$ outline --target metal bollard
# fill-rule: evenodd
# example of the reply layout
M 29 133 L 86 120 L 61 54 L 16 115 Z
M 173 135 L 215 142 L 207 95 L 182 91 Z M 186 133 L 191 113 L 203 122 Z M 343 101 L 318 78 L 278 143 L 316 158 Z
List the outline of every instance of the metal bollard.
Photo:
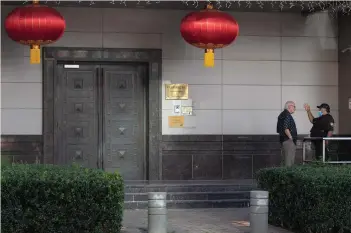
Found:
M 167 193 L 165 192 L 149 192 L 148 195 L 148 233 L 167 233 L 167 203 L 166 201 L 167 197 Z
M 266 191 L 251 191 L 250 194 L 250 223 L 251 233 L 267 233 L 268 231 L 268 213 L 269 193 Z

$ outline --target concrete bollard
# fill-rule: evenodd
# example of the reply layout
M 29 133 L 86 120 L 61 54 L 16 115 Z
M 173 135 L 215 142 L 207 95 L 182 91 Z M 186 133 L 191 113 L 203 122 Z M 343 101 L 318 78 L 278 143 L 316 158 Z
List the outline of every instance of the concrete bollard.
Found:
M 269 193 L 266 191 L 251 191 L 250 194 L 250 223 L 251 233 L 268 233 L 268 213 Z
M 149 192 L 148 195 L 148 233 L 167 233 L 167 201 L 166 203 L 167 197 L 167 193 L 165 192 Z

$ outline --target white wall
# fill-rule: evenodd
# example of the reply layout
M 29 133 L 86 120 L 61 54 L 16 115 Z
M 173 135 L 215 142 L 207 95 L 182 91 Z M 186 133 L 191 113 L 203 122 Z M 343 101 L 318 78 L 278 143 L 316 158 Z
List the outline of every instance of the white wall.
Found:
M 331 105 L 333 117 L 338 120 L 338 66 L 336 29 L 333 22 L 329 19 L 327 14 L 321 13 L 305 19 L 298 14 L 276 13 L 233 13 L 240 26 L 240 34 L 235 43 L 225 49 L 216 51 L 216 63 L 214 68 L 203 68 L 203 50 L 195 48 L 185 43 L 179 33 L 179 22 L 186 12 L 173 10 L 111 9 L 83 8 L 59 8 L 67 23 L 67 29 L 62 39 L 51 46 L 82 47 L 130 48 L 157 48 L 163 50 L 163 79 L 165 83 L 188 83 L 190 100 L 194 107 L 195 116 L 186 116 L 184 129 L 168 129 L 167 117 L 172 114 L 173 102 L 164 100 L 162 105 L 163 123 L 162 134 L 275 134 L 276 118 L 286 100 L 295 100 L 297 105 L 296 119 L 299 133 L 308 133 L 310 126 L 303 108 L 303 103 L 308 102 L 313 107 L 322 102 L 327 102 Z M 2 134 L 42 134 L 42 88 L 41 65 L 29 65 L 29 48 L 15 43 L 8 38 L 2 26 L 1 104 Z M 2 7 L 2 18 L 6 17 L 10 9 Z

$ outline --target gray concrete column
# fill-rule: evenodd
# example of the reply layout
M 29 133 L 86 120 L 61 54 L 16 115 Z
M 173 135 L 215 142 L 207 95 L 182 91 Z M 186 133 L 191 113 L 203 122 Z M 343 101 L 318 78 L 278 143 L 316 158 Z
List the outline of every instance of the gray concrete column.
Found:
M 149 192 L 148 195 L 148 233 L 167 233 L 167 201 L 166 203 L 167 197 L 167 193 L 165 192 Z
M 250 223 L 251 233 L 268 233 L 268 202 L 269 193 L 266 191 L 251 191 L 250 194 Z

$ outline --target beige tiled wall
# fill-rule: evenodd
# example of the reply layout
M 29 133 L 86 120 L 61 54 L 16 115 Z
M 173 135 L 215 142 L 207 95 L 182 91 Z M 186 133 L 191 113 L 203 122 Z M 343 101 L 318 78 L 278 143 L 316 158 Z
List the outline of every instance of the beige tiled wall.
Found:
M 303 108 L 303 103 L 308 102 L 314 107 L 321 102 L 328 102 L 331 106 L 334 117 L 338 120 L 338 64 L 336 27 L 327 14 L 322 13 L 306 18 L 299 14 L 281 13 L 233 13 L 240 26 L 240 35 L 234 44 L 222 50 L 216 50 L 215 68 L 203 68 L 203 51 L 185 43 L 179 34 L 179 21 L 188 12 L 173 10 L 111 9 L 85 8 L 58 8 L 67 21 L 67 29 L 62 39 L 51 46 L 82 47 L 130 48 L 157 48 L 163 50 L 163 79 L 165 83 L 189 83 L 190 101 L 194 107 L 194 116 L 186 116 L 184 129 L 170 129 L 167 122 L 168 116 L 172 115 L 173 101 L 162 100 L 162 134 L 275 134 L 276 119 L 286 100 L 295 100 L 297 104 L 296 119 L 299 133 L 308 133 L 310 126 Z M 42 134 L 42 98 L 41 67 L 37 65 L 29 65 L 29 49 L 10 40 L 2 30 L 2 65 L 1 69 L 2 109 L 2 134 Z M 11 10 L 7 7 L 2 9 L 2 19 Z
M 351 15 L 344 15 L 339 18 L 339 28 L 340 26 L 339 35 L 339 87 L 338 91 L 339 96 L 340 128 L 340 134 L 346 134 L 351 135 L 351 110 L 349 106 L 349 100 L 351 97 L 351 49 L 344 51 L 348 48 L 351 48 L 351 33 L 350 29 L 351 21 Z

